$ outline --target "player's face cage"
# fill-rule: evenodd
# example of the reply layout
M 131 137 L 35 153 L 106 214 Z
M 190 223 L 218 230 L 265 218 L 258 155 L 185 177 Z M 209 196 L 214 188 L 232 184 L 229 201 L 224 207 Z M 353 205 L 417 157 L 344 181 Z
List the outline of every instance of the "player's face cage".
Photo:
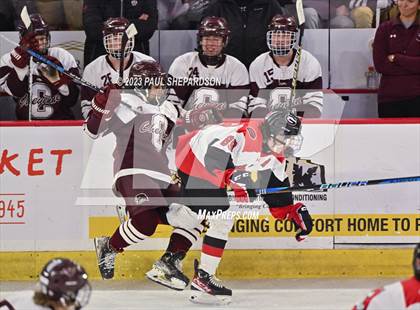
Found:
M 271 30 L 266 33 L 267 44 L 270 50 L 274 55 L 279 56 L 284 56 L 288 54 L 292 50 L 296 43 L 297 37 L 297 32 L 289 31 L 275 30 Z
M 122 56 L 121 49 L 121 44 L 123 35 L 122 31 L 118 33 L 113 33 L 105 35 L 103 39 L 104 46 L 107 53 L 109 55 L 116 59 L 122 59 L 126 57 L 133 51 L 134 47 L 134 37 L 130 38 L 127 42 L 124 49 L 123 55 Z
M 89 283 L 86 283 L 83 287 L 79 289 L 75 297 L 75 304 L 77 308 L 81 308 L 85 307 L 88 303 L 91 295 L 91 287 Z
M 298 152 L 301 148 L 303 143 L 303 136 L 300 134 L 296 135 L 288 136 L 283 135 L 271 136 L 268 142 L 267 143 L 270 150 L 275 154 L 279 154 L 288 150 L 288 152 L 292 152 L 293 154 L 287 154 L 290 156 Z

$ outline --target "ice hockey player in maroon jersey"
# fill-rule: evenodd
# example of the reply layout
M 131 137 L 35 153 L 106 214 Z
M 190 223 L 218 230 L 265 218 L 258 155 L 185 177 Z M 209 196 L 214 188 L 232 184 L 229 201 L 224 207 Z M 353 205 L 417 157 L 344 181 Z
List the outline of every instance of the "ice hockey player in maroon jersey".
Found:
M 121 53 L 121 45 L 123 36 L 130 24 L 126 18 L 120 17 L 113 17 L 104 22 L 102 31 L 103 39 L 103 43 L 107 54 L 99 57 L 85 67 L 83 74 L 83 79 L 100 88 L 110 84 L 117 84 L 120 77 L 120 61 L 124 62 L 122 76 L 124 82 L 128 76 L 131 66 L 135 63 L 144 60 L 154 61 L 152 57 L 133 50 L 135 37 L 129 38 L 125 46 L 123 53 Z M 82 117 L 87 118 L 91 108 L 91 101 L 96 94 L 96 91 L 82 85 L 81 92 L 81 101 Z
M 353 310 L 385 310 L 389 309 L 396 310 L 411 310 L 420 309 L 420 243 L 418 243 L 414 250 L 412 264 L 414 275 L 407 279 L 387 285 L 382 288 L 379 288 L 371 292 L 364 300 L 353 307 Z
M 299 56 L 296 44 L 298 36 L 298 27 L 294 17 L 275 15 L 268 27 L 267 36 L 267 44 L 270 51 L 260 55 L 250 64 L 250 99 L 248 112 L 254 117 L 263 117 L 270 111 L 281 109 L 289 109 L 294 108 L 305 117 L 320 117 L 323 106 L 322 75 L 320 63 L 312 54 L 301 48 L 301 55 Z M 293 85 L 293 81 L 296 77 L 296 89 L 294 94 Z M 297 77 L 294 73 L 298 68 Z
M 58 47 L 50 47 L 50 34 L 48 26 L 40 14 L 30 14 L 31 25 L 28 30 L 21 21 L 17 28 L 19 32 L 20 38 L 19 46 L 15 47 L 11 52 L 2 56 L 0 63 L 0 84 L 4 91 L 15 99 L 16 103 L 16 117 L 20 120 L 26 120 L 30 118 L 36 120 L 57 120 L 74 119 L 74 115 L 71 109 L 76 103 L 79 95 L 79 88 L 74 82 L 62 74 L 45 64 L 38 62 L 35 57 L 30 65 L 31 56 L 26 52 L 24 48 L 28 48 L 42 55 L 71 73 L 79 75 L 78 67 L 74 58 L 70 53 L 63 49 Z M 29 92 L 31 92 L 32 101 L 29 105 Z M 30 71 L 31 69 L 32 77 L 32 83 L 30 87 Z
M 184 204 L 190 207 L 195 212 L 208 215 L 210 226 L 204 237 L 203 242 L 200 265 L 195 264 L 195 274 L 191 286 L 191 301 L 199 303 L 215 302 L 220 303 L 229 303 L 233 292 L 221 284 L 215 276 L 216 270 L 221 259 L 234 220 L 229 217 L 217 216 L 218 212 L 228 210 L 230 206 L 227 191 L 232 191 L 236 203 L 248 203 L 255 194 L 254 188 L 290 186 L 285 172 L 286 164 L 286 157 L 291 157 L 300 147 L 300 132 L 301 122 L 299 118 L 291 113 L 283 111 L 275 111 L 268 114 L 265 119 L 253 120 L 233 125 L 210 125 L 198 131 L 180 137 L 176 152 L 176 163 L 181 181 L 181 194 L 184 199 Z M 294 203 L 292 193 L 285 193 L 276 195 L 268 195 L 263 198 L 274 217 L 282 220 L 289 219 L 296 225 L 296 240 L 301 241 L 312 231 L 312 219 L 307 209 L 302 203 Z M 251 172 L 266 172 L 267 179 L 260 179 L 257 186 L 251 178 Z
M 39 276 L 39 280 L 35 288 L 32 298 L 20 298 L 15 300 L 9 299 L 0 300 L 0 310 L 21 310 L 25 309 L 38 310 L 52 309 L 53 310 L 78 310 L 83 308 L 88 304 L 91 293 L 91 287 L 88 280 L 88 276 L 83 267 L 71 260 L 64 258 L 53 258 L 43 268 Z
M 167 250 L 146 275 L 149 279 L 176 290 L 183 290 L 190 281 L 182 272 L 180 264 L 189 248 L 198 238 L 203 228 L 195 214 L 188 208 L 176 203 L 170 204 L 170 198 L 178 195 L 177 185 L 172 182 L 164 145 L 165 138 L 179 115 L 174 106 L 166 100 L 166 75 L 156 61 L 142 61 L 132 65 L 127 86 L 133 82 L 133 91 L 121 93 L 113 84 L 107 86 L 103 93 L 98 93 L 92 101 L 92 109 L 86 124 L 86 132 L 93 137 L 110 132 L 116 135 L 116 145 L 114 151 L 114 192 L 125 199 L 129 218 L 119 226 L 111 237 L 94 238 L 99 268 L 104 279 L 111 279 L 114 275 L 115 256 L 128 246 L 140 243 L 145 239 L 153 235 L 158 224 L 167 224 L 174 227 Z
M 207 117 L 203 117 L 203 122 L 211 123 L 212 117 L 211 112 L 215 110 L 220 112 L 223 116 L 233 118 L 240 118 L 247 113 L 247 99 L 249 84 L 248 72 L 245 66 L 237 59 L 223 52 L 228 41 L 230 32 L 225 18 L 211 16 L 204 18 L 199 27 L 197 34 L 197 51 L 189 52 L 179 56 L 174 60 L 169 69 L 170 83 L 171 87 L 168 99 L 187 112 L 193 110 L 207 110 Z M 187 113 L 185 117 L 187 121 L 189 117 Z

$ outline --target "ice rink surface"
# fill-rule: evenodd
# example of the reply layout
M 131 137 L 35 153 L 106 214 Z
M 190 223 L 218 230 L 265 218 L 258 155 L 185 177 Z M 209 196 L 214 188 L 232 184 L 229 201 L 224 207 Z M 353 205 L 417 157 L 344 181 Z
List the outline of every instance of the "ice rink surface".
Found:
M 306 310 L 310 309 L 329 310 L 351 309 L 354 304 L 362 300 L 370 290 L 395 281 L 398 279 L 290 279 L 268 280 L 248 280 L 224 281 L 226 285 L 233 289 L 233 302 L 227 306 L 210 306 L 193 304 L 188 299 L 190 291 L 176 292 L 147 281 L 92 281 L 93 291 L 89 305 L 85 309 L 103 310 L 107 309 L 120 310 L 143 309 L 255 309 L 275 309 Z M 33 282 L 0 282 L 0 296 L 11 301 L 22 299 L 30 299 L 32 295 Z M 16 309 L 20 310 L 31 310 L 29 309 Z

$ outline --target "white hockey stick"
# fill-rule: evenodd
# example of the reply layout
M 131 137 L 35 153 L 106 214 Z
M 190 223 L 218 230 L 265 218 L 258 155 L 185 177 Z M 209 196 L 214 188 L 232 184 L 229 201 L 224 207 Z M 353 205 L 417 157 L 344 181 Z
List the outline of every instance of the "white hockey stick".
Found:
M 33 58 L 32 55 L 29 59 L 28 70 L 28 75 L 29 73 L 28 80 L 28 120 L 31 121 L 32 119 L 32 93 L 33 77 L 32 68 Z M 24 6 L 21 12 L 20 16 L 23 23 L 28 31 L 30 31 L 29 30 L 31 26 L 31 20 L 27 10 L 27 6 Z
M 298 74 L 300 66 L 302 50 L 302 41 L 304 30 L 305 19 L 302 0 L 296 0 L 296 8 L 298 20 L 299 28 L 299 35 L 298 42 L 297 51 L 296 55 L 297 59 L 294 69 L 292 81 L 292 85 L 291 104 L 292 105 L 296 96 L 296 91 Z

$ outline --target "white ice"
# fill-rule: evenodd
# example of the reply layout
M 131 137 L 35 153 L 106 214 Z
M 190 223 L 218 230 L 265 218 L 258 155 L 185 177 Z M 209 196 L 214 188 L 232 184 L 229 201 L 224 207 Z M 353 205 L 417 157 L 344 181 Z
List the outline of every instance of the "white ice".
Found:
M 342 280 L 338 279 L 332 280 L 298 280 L 294 279 L 284 280 L 257 280 L 227 281 L 226 284 L 233 289 L 233 302 L 227 306 L 213 306 L 192 304 L 188 299 L 189 291 L 178 292 L 156 286 L 152 283 L 141 281 L 132 282 L 128 281 L 96 281 L 92 284 L 93 290 L 89 305 L 83 309 L 100 310 L 112 309 L 117 310 L 146 309 L 253 309 L 261 310 L 268 309 L 310 310 L 315 309 L 330 310 L 351 309 L 355 303 L 360 302 L 374 288 L 392 282 L 392 280 L 381 279 L 375 280 Z M 30 300 L 32 293 L 31 288 L 28 283 L 22 285 L 11 282 L 1 282 L 0 287 L 0 296 L 11 301 L 22 300 Z M 16 310 L 31 310 L 21 308 Z

